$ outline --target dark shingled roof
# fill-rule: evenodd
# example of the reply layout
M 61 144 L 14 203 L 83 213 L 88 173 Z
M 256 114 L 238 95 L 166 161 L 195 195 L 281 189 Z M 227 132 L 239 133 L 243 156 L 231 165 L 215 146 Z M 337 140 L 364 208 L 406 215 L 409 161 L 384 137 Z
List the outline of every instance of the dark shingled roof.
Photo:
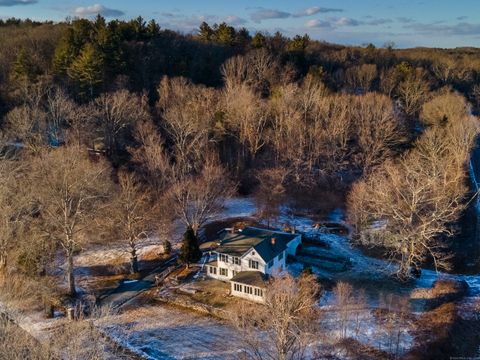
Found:
M 265 275 L 258 271 L 242 271 L 235 275 L 230 281 L 233 282 L 249 285 L 261 288 L 264 288 L 267 278 Z
M 234 233 L 226 233 L 218 248 L 214 251 L 221 253 L 240 257 L 253 247 L 265 262 L 269 262 L 277 256 L 287 248 L 287 244 L 299 235 L 296 234 L 285 233 L 251 227 L 247 227 L 243 231 Z M 275 238 L 275 243 L 272 245 L 272 238 Z

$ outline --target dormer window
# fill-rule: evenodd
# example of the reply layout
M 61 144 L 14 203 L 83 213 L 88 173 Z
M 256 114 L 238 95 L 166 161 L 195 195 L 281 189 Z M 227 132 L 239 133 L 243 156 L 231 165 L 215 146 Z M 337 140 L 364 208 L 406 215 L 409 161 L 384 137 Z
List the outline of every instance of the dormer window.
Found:
M 228 262 L 228 255 L 223 254 L 219 254 L 219 260 L 226 263 Z

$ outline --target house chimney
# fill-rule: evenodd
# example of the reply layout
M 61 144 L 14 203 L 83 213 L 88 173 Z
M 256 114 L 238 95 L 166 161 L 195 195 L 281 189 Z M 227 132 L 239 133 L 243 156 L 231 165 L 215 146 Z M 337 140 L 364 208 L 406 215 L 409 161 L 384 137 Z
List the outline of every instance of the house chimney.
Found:
M 232 227 L 230 229 L 231 234 L 234 234 L 235 232 L 235 227 L 233 224 Z
M 276 240 L 275 236 L 274 238 L 273 236 L 271 239 L 271 245 L 272 247 L 275 246 Z

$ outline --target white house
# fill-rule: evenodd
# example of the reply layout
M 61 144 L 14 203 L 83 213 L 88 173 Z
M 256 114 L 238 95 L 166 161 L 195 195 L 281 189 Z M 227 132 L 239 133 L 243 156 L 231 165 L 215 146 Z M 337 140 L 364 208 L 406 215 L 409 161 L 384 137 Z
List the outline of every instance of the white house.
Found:
M 287 255 L 295 255 L 297 248 L 301 243 L 301 235 L 251 227 L 233 232 L 226 232 L 220 242 L 219 247 L 215 249 L 216 259 L 206 264 L 206 271 L 208 276 L 217 279 L 230 282 L 232 295 L 246 298 L 250 300 L 262 302 L 264 297 L 265 282 L 272 273 L 281 271 L 285 268 Z

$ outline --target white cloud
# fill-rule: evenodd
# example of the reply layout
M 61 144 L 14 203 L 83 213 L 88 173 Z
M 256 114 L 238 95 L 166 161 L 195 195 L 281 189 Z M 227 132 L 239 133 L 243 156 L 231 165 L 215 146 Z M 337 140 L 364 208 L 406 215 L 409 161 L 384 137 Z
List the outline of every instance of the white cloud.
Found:
M 231 15 L 224 18 L 223 18 L 221 22 L 224 22 L 228 24 L 233 26 L 242 25 L 246 23 L 247 21 L 244 19 L 240 17 L 233 15 Z
M 253 21 L 257 23 L 259 23 L 264 20 L 273 19 L 282 19 L 291 17 L 291 13 L 285 12 L 278 10 L 272 9 L 258 8 L 255 12 L 251 13 L 250 16 Z
M 27 5 L 34 4 L 38 2 L 37 0 L 0 0 L 0 6 L 10 6 L 23 5 Z
M 189 32 L 198 28 L 202 22 L 208 22 L 211 26 L 215 23 L 219 24 L 224 22 L 232 26 L 239 26 L 247 23 L 247 20 L 244 19 L 235 15 L 223 16 L 219 16 L 208 14 L 203 15 L 187 16 L 182 14 L 176 13 L 162 13 L 161 15 L 164 19 L 161 23 L 163 27 Z
M 95 4 L 93 5 L 82 7 L 78 7 L 74 10 L 74 14 L 80 17 L 85 17 L 94 16 L 98 14 L 107 17 L 119 17 L 124 15 L 124 12 L 120 10 L 108 8 L 103 5 L 99 4 Z
M 343 17 L 338 18 L 334 17 L 329 18 L 324 20 L 318 19 L 313 19 L 306 22 L 304 26 L 311 28 L 333 28 L 358 26 L 364 24 L 363 22 L 351 18 Z
M 334 25 L 339 26 L 357 26 L 361 24 L 361 22 L 357 20 L 350 18 L 345 17 L 341 17 L 333 21 Z
M 306 22 L 305 25 L 306 26 L 310 28 L 328 28 L 332 27 L 332 24 L 328 21 L 317 19 L 313 19 Z
M 453 35 L 476 36 L 480 36 L 480 23 L 470 23 L 462 22 L 455 24 L 442 24 L 442 22 L 438 22 L 427 24 L 419 23 L 408 26 L 403 27 L 407 29 L 411 29 L 419 33 L 429 35 Z
M 316 6 L 306 8 L 298 13 L 297 13 L 292 16 L 297 17 L 302 17 L 311 16 L 320 13 L 342 12 L 344 11 L 342 9 L 334 8 L 324 8 Z

